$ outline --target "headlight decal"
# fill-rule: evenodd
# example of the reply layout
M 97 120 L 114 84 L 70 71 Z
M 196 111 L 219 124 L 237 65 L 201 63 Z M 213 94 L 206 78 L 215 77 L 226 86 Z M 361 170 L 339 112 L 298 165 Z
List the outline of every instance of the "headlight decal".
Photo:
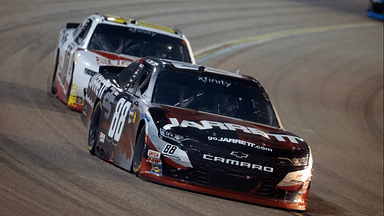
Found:
M 192 164 L 190 163 L 189 158 L 186 152 L 182 150 L 177 146 L 169 144 L 166 144 L 163 149 L 161 153 L 166 157 L 167 157 L 174 160 L 173 161 L 185 167 L 189 167 L 192 168 Z
M 182 150 L 177 146 L 169 143 L 164 140 L 159 136 L 159 132 L 153 120 L 149 114 L 148 117 L 152 120 L 147 123 L 147 134 L 156 149 L 166 158 L 181 166 L 190 168 L 194 168 L 193 167 L 186 152 Z M 175 135 L 171 135 L 167 132 L 163 131 L 163 134 L 168 134 L 168 138 L 170 137 L 169 136 L 175 139 L 177 139 L 175 137 L 181 138 L 180 137 Z
M 305 157 L 308 159 L 304 160 L 301 160 L 308 164 L 308 165 L 305 169 L 288 173 L 284 178 L 284 179 L 277 184 L 277 188 L 289 191 L 293 191 L 297 190 L 304 185 L 305 187 L 305 183 L 307 183 L 311 181 L 312 175 L 312 156 L 310 148 L 309 150 L 309 156 Z
M 303 157 L 299 157 L 291 158 L 293 159 L 280 157 L 277 159 L 284 161 L 289 161 L 292 165 L 297 166 L 307 166 L 309 161 L 309 157 L 307 156 Z

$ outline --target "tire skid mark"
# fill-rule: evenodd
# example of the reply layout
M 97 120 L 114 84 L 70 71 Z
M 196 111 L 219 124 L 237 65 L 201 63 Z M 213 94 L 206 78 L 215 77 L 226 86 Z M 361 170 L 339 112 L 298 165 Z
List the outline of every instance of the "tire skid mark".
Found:
M 374 104 L 377 98 L 383 97 L 383 86 L 381 86 L 375 90 L 371 95 L 368 95 L 363 111 L 364 113 L 365 122 L 370 130 L 375 139 L 379 142 L 377 143 L 383 143 L 383 132 L 379 125 L 376 124 L 377 122 L 373 115 L 374 111 Z

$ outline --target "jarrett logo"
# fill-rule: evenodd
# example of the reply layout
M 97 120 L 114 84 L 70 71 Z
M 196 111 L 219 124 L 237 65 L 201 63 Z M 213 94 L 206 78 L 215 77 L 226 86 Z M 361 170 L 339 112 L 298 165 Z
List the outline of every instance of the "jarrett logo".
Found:
M 241 131 L 245 133 L 258 135 L 262 136 L 267 139 L 272 139 L 269 137 L 273 137 L 281 142 L 285 142 L 289 141 L 293 143 L 299 143 L 299 141 L 303 142 L 304 140 L 298 137 L 290 135 L 282 134 L 272 134 L 264 132 L 256 128 L 247 127 L 240 125 L 229 123 L 210 121 L 206 120 L 202 120 L 198 122 L 193 121 L 183 120 L 181 122 L 176 118 L 169 118 L 170 124 L 164 125 L 163 128 L 168 130 L 174 127 L 191 128 L 195 128 L 201 130 L 209 130 L 214 128 L 218 128 L 222 130 L 237 131 Z M 271 151 L 268 148 L 267 151 Z

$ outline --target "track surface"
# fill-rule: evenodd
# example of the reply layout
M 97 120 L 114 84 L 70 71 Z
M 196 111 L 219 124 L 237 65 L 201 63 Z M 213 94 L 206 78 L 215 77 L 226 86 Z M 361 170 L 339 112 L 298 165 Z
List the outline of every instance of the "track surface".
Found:
M 382 215 L 383 205 L 383 24 L 366 18 L 364 14 L 368 4 L 366 0 L 334 1 L 274 0 L 202 1 L 91 1 L 29 0 L 1 1 L 0 14 L 0 215 L 340 215 Z M 54 55 L 59 31 L 68 22 L 79 22 L 94 12 L 120 15 L 167 25 L 181 29 L 189 37 L 193 50 L 198 52 L 212 46 L 247 37 L 262 36 L 272 40 L 259 41 L 213 55 L 202 64 L 231 71 L 238 69 L 259 79 L 269 92 L 285 128 L 303 137 L 311 145 L 314 158 L 314 175 L 307 212 L 299 213 L 238 202 L 181 190 L 144 181 L 127 172 L 89 155 L 87 148 L 87 132 L 80 120 L 80 114 L 69 110 L 50 94 L 50 81 L 52 76 Z M 303 30 L 336 27 L 308 33 Z M 208 49 L 208 54 L 215 53 Z

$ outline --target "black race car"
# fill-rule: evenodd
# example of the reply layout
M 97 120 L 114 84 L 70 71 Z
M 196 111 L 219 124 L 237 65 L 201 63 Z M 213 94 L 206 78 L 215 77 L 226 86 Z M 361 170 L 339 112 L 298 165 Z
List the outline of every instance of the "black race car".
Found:
M 86 93 L 82 120 L 89 130 L 89 151 L 101 158 L 134 173 L 138 176 L 149 180 L 195 191 L 268 206 L 300 210 L 305 210 L 312 176 L 312 155 L 309 147 L 303 139 L 283 129 L 278 117 L 268 97 L 267 93 L 258 81 L 251 77 L 191 64 L 154 58 L 144 58 L 134 62 L 117 75 L 111 67 L 100 67 L 100 71 L 91 78 Z
M 379 20 L 384 21 L 384 0 L 370 0 L 370 7 L 369 7 L 367 12 L 367 16 L 372 18 L 375 19 Z

